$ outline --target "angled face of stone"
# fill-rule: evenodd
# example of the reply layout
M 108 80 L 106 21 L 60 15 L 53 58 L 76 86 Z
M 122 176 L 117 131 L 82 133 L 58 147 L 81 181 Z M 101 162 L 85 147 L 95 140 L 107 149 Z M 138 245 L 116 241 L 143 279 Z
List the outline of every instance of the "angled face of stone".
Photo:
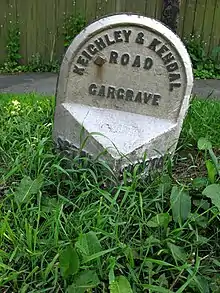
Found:
M 65 141 L 76 148 L 82 148 L 86 152 L 92 155 L 98 155 L 107 149 L 104 158 L 112 163 L 122 167 L 128 163 L 134 163 L 142 159 L 145 152 L 149 158 L 154 158 L 169 152 L 174 153 L 184 118 L 187 111 L 193 83 L 192 67 L 189 56 L 181 40 L 171 31 L 158 21 L 137 15 L 120 14 L 103 18 L 91 24 L 75 38 L 66 53 L 61 67 L 57 86 L 55 119 L 54 124 L 54 142 Z M 89 136 L 84 145 L 82 141 Z

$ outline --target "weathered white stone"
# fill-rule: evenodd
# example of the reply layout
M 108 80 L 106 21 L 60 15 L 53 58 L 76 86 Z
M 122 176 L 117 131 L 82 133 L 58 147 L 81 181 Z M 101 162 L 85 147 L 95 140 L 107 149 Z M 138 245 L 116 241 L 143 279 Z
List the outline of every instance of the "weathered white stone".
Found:
M 104 158 L 117 167 L 122 167 L 129 163 L 134 163 L 143 158 L 146 152 L 148 158 L 158 157 L 168 152 L 173 153 L 176 147 L 184 118 L 188 108 L 193 82 L 192 68 L 189 56 L 181 40 L 171 31 L 158 21 L 137 15 L 120 14 L 101 19 L 91 24 L 76 37 L 68 49 L 62 63 L 57 86 L 55 119 L 54 124 L 54 139 L 56 143 L 60 141 L 67 142 L 76 148 L 83 146 L 84 151 L 95 156 L 106 150 Z M 85 146 L 82 141 L 88 136 Z M 84 131 L 82 136 L 82 127 Z

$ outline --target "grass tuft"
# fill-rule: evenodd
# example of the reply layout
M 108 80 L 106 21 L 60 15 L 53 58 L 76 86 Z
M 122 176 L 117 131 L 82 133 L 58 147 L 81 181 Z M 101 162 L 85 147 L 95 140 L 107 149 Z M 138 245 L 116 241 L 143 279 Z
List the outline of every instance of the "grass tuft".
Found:
M 83 157 L 77 157 L 70 159 L 59 156 L 54 150 L 51 136 L 53 123 L 54 97 L 43 97 L 33 94 L 28 95 L 0 95 L 0 185 L 0 292 L 121 292 L 179 292 L 213 292 L 218 293 L 220 285 L 220 255 L 219 232 L 220 208 L 219 199 L 220 189 L 218 173 L 218 152 L 220 144 L 219 131 L 220 103 L 211 101 L 194 100 L 185 121 L 179 144 L 179 151 L 173 161 L 168 160 L 162 173 L 147 179 L 142 176 L 142 165 L 138 165 L 133 169 L 124 171 L 120 181 L 104 163 Z M 197 143 L 201 137 L 208 139 L 212 145 L 204 139 Z
M 184 146 L 188 145 L 195 146 L 200 137 L 204 137 L 211 141 L 215 148 L 220 148 L 220 102 L 213 100 L 198 99 L 194 99 L 189 107 L 188 114 L 185 120 L 179 144 Z

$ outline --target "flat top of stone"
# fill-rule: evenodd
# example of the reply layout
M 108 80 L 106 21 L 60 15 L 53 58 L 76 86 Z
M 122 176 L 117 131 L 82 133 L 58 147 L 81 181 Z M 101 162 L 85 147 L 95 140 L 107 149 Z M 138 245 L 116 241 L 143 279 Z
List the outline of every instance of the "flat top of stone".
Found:
M 176 122 L 179 116 L 184 98 L 190 96 L 193 83 L 192 69 L 190 59 L 186 50 L 182 42 L 175 34 L 162 24 L 156 20 L 141 16 L 125 14 L 120 14 L 103 18 L 91 24 L 75 38 L 67 51 L 61 67 L 57 89 L 57 103 L 72 103 L 92 106 L 97 108 L 112 109 L 120 111 L 155 117 Z
M 165 132 L 171 130 L 175 125 L 168 120 L 155 118 L 148 116 L 144 116 L 137 114 L 123 112 L 111 109 L 101 109 L 78 104 L 68 103 L 64 103 L 63 106 L 78 122 L 80 124 L 90 133 L 94 132 L 94 128 L 96 133 L 93 135 L 99 143 L 107 148 L 109 153 L 114 157 L 118 157 L 122 154 L 126 155 L 139 148 L 144 144 L 148 143 L 156 137 L 159 136 Z

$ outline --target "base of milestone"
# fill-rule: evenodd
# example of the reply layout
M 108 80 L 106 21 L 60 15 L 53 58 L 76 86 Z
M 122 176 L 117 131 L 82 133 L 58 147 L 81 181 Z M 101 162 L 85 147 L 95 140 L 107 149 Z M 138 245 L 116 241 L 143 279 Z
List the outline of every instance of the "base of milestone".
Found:
M 71 150 L 76 153 L 80 150 L 83 153 L 91 155 L 103 159 L 114 169 L 120 170 L 129 165 L 133 165 L 141 161 L 145 158 L 150 161 L 163 157 L 168 153 L 174 153 L 177 143 L 180 125 L 165 119 L 161 119 L 153 117 L 119 111 L 115 110 L 103 109 L 70 103 L 62 103 L 56 113 L 54 139 L 57 143 L 58 148 L 64 150 Z

